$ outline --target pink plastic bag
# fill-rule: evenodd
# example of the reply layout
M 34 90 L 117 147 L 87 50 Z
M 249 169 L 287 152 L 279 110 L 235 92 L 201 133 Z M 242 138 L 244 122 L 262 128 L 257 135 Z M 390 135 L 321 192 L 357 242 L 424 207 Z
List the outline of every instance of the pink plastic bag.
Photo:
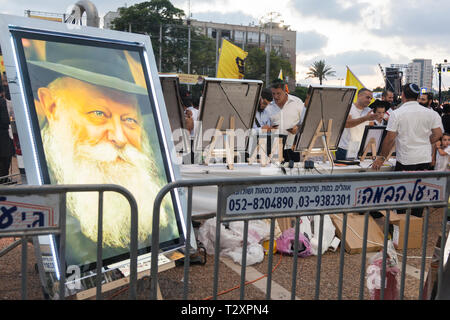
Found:
M 277 251 L 288 254 L 293 255 L 294 251 L 295 233 L 295 228 L 289 228 L 283 232 L 281 236 L 277 240 Z M 309 239 L 303 234 L 299 232 L 298 253 L 298 257 L 307 257 L 311 255 L 311 245 Z

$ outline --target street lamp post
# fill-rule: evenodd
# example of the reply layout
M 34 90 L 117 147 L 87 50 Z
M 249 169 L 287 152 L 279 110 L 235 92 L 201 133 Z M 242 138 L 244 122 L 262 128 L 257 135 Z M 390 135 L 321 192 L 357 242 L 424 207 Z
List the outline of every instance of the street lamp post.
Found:
M 442 97 L 441 89 L 441 85 L 442 81 L 441 76 L 442 70 L 442 66 L 447 64 L 447 60 L 445 58 L 444 60 L 444 64 L 441 63 L 437 64 L 438 77 L 439 89 L 438 93 L 439 105 L 440 106 L 442 102 L 441 95 Z
M 265 24 L 269 23 L 270 24 L 269 29 L 269 35 L 265 29 L 266 39 L 266 86 L 269 85 L 270 81 L 270 58 L 272 42 L 272 31 L 273 21 L 277 18 L 281 17 L 281 14 L 277 12 L 269 12 L 269 13 L 264 16 L 264 17 L 260 19 L 260 23 L 263 23 L 265 19 L 266 20 Z

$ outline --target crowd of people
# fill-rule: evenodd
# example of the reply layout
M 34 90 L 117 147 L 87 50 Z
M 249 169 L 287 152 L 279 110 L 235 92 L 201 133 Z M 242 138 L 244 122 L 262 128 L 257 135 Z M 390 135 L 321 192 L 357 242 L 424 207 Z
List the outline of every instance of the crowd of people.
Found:
M 396 171 L 411 170 L 447 170 L 450 153 L 450 103 L 445 103 L 441 106 L 434 101 L 433 94 L 429 92 L 421 94 L 420 89 L 416 84 L 408 83 L 403 85 L 399 104 L 394 104 L 394 92 L 387 90 L 383 92 L 380 100 L 374 100 L 372 91 L 366 88 L 358 89 L 356 101 L 352 104 L 335 156 L 335 160 L 343 160 L 354 159 L 358 154 L 354 152 L 359 149 L 364 132 L 366 126 L 385 126 L 387 133 L 383 143 L 381 154 L 374 162 L 373 169 L 378 170 L 395 146 L 397 164 Z M 292 143 L 304 116 L 305 106 L 302 100 L 285 92 L 282 80 L 276 80 L 270 87 L 262 90 L 259 106 L 255 117 L 254 128 L 260 134 L 276 131 L 283 137 L 285 161 L 299 161 L 299 154 L 292 151 Z

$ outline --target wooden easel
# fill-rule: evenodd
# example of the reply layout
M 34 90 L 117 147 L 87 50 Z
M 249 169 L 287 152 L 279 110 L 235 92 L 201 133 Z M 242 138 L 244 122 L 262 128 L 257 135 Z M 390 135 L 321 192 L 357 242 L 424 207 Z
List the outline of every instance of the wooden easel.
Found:
M 267 154 L 267 137 L 265 134 L 264 136 L 260 136 L 258 139 L 258 143 L 254 150 L 252 154 L 248 159 L 249 166 L 250 165 L 252 165 L 255 161 L 260 163 L 262 167 L 264 167 L 268 164 L 270 160 L 268 155 Z M 257 158 L 258 153 L 259 155 L 259 161 Z
M 230 117 L 230 124 L 228 129 L 222 131 L 222 127 L 224 120 L 224 116 L 219 116 L 214 136 L 213 136 L 210 144 L 203 154 L 205 158 L 204 162 L 207 166 L 211 159 L 217 157 L 226 157 L 227 169 L 234 169 L 234 156 L 237 154 L 234 149 L 236 144 L 234 143 L 235 137 L 235 117 L 233 116 Z M 225 149 L 216 149 L 215 147 L 219 138 L 224 138 L 225 144 Z
M 360 161 L 364 161 L 368 153 L 370 149 L 372 154 L 371 158 L 374 159 L 375 159 L 377 154 L 376 147 L 376 142 L 375 138 L 371 138 L 368 142 L 364 150 L 363 154 L 360 159 Z M 392 152 L 391 153 L 392 155 Z
M 171 269 L 175 267 L 175 261 L 184 257 L 182 253 L 176 251 L 166 255 L 162 255 L 169 261 L 162 263 L 158 263 L 158 273 L 166 271 Z M 102 293 L 104 293 L 118 288 L 128 284 L 130 279 L 128 275 L 120 279 L 106 283 L 102 285 Z M 77 300 L 83 300 L 88 299 L 96 295 L 96 287 L 76 293 L 74 297 Z M 137 280 L 138 280 L 146 276 L 150 276 L 150 268 L 145 268 L 141 271 L 139 271 L 139 261 L 138 264 L 138 269 Z M 159 284 L 158 282 L 157 287 L 157 300 L 163 300 Z
M 328 124 L 327 131 L 322 131 L 323 125 L 323 120 L 321 119 L 318 125 L 314 135 L 309 145 L 307 150 L 302 152 L 303 159 L 306 160 L 311 157 L 322 156 L 324 162 L 328 159 L 331 163 L 333 160 L 329 153 L 328 147 L 331 137 L 332 119 L 328 119 Z M 324 143 L 323 147 L 318 151 L 313 151 L 313 149 L 317 139 L 321 138 L 323 137 L 326 139 L 326 143 Z
M 273 162 L 277 162 L 282 163 L 284 159 L 283 156 L 283 139 L 280 137 L 275 137 L 273 140 L 272 148 L 271 149 L 271 153 L 269 156 L 270 161 Z
M 393 156 L 391 155 L 395 152 L 396 148 L 396 146 L 395 143 L 391 150 L 387 157 L 386 156 L 386 160 L 384 161 L 389 161 L 389 159 Z

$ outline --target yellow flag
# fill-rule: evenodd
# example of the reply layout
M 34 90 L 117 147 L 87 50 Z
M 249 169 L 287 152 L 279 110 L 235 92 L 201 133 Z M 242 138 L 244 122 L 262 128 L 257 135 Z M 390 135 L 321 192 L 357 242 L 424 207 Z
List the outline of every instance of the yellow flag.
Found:
M 282 69 L 280 69 L 280 72 L 278 78 L 282 80 L 283 80 L 283 76 Z
M 244 63 L 248 53 L 243 50 L 239 47 L 233 44 L 225 39 L 223 39 L 221 48 L 216 77 L 219 78 L 244 79 Z
M 345 86 L 353 86 L 357 88 L 357 92 L 362 88 L 366 87 L 361 83 L 361 82 L 353 73 L 349 68 L 347 65 L 347 70 L 345 82 Z M 353 103 L 355 103 L 357 99 L 357 93 L 356 93 L 354 98 Z

